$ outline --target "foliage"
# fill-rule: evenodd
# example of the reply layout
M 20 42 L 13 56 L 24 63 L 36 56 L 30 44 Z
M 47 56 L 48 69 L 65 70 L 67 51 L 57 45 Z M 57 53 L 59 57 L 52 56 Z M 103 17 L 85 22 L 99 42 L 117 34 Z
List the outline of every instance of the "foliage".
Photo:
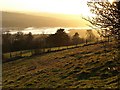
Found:
M 91 17 L 90 19 L 90 17 L 87 19 L 86 20 L 90 22 L 96 29 L 100 29 L 99 32 L 100 35 L 104 37 L 112 36 L 116 39 L 120 39 L 120 30 L 119 32 L 120 28 L 120 7 L 119 9 L 120 5 L 120 2 L 113 2 L 112 4 L 109 2 L 88 2 L 88 5 L 92 13 L 95 14 L 95 17 Z
M 72 40 L 73 44 L 77 45 L 78 44 L 81 42 L 81 38 L 80 38 L 78 33 L 77 32 L 73 35 Z
M 60 46 L 65 46 L 70 45 L 70 38 L 64 31 L 64 29 L 58 29 L 56 33 L 49 36 L 47 39 L 48 44 L 53 47 Z

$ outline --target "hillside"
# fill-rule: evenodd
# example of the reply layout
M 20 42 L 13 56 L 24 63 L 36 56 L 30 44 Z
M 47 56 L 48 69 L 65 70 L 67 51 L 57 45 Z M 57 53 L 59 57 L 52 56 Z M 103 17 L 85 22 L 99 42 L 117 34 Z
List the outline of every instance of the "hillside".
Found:
M 117 79 L 118 72 L 116 69 L 116 63 L 113 59 L 113 57 L 115 54 L 114 50 L 116 49 L 112 46 L 113 44 L 114 43 L 110 43 L 110 46 L 108 43 L 106 50 L 104 50 L 103 45 L 104 44 L 100 44 L 85 46 L 81 47 L 57 52 L 49 53 L 41 56 L 37 56 L 21 59 L 14 61 L 8 62 L 3 64 L 3 87 L 6 88 L 10 87 L 17 88 L 117 88 L 118 84 L 117 86 L 118 77 Z
M 6 27 L 75 27 L 84 25 L 82 24 L 81 23 L 81 19 L 77 20 L 79 19 L 64 18 L 62 18 L 58 16 L 59 17 L 55 16 L 55 17 L 47 15 L 42 14 L 38 15 L 28 14 L 13 12 L 2 12 L 2 23 L 3 25 L 1 26 Z M 67 17 L 66 15 L 65 17 Z

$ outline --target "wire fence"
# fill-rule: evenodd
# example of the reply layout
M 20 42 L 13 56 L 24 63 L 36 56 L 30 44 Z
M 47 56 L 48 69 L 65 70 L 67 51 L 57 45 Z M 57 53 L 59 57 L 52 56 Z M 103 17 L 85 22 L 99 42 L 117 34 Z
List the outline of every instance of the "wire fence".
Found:
M 18 59 L 32 56 L 37 55 L 41 55 L 47 53 L 56 52 L 64 50 L 76 48 L 85 46 L 97 43 L 95 42 L 87 42 L 89 43 L 84 43 L 75 45 L 65 46 L 56 47 L 48 48 L 44 48 L 36 49 L 26 50 L 11 52 L 2 54 L 2 58 L 3 62 L 6 62 Z

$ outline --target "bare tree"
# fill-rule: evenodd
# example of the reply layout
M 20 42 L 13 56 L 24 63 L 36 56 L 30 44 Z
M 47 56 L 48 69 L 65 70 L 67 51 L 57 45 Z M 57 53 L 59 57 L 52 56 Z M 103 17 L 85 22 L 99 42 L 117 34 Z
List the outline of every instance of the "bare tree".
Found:
M 110 36 L 110 35 L 114 37 L 116 40 L 120 40 L 120 30 L 119 32 L 120 26 L 120 7 L 119 9 L 120 5 L 120 2 L 113 2 L 112 4 L 109 2 L 89 2 L 87 3 L 92 13 L 96 15 L 95 17 L 91 17 L 90 19 L 90 17 L 87 19 L 86 20 L 90 22 L 94 27 L 95 25 L 95 28 L 100 29 L 98 33 L 104 37 L 106 36 Z

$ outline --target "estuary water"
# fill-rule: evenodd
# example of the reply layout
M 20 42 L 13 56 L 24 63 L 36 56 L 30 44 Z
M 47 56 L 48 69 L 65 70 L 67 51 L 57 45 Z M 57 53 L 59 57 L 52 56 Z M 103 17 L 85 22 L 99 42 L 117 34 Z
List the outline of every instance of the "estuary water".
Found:
M 69 30 L 72 29 L 81 29 L 78 27 L 74 28 L 76 27 L 68 27 L 70 28 L 62 27 L 42 27 L 40 28 L 34 27 L 20 28 L 15 28 L 9 27 L 11 28 L 2 28 L 2 32 L 3 31 L 2 33 L 10 32 L 12 34 L 14 34 L 18 32 L 19 31 L 25 33 L 23 34 L 28 34 L 30 32 L 33 34 L 54 34 L 57 30 L 61 28 L 66 30 L 64 31 L 67 33 L 69 33 Z

